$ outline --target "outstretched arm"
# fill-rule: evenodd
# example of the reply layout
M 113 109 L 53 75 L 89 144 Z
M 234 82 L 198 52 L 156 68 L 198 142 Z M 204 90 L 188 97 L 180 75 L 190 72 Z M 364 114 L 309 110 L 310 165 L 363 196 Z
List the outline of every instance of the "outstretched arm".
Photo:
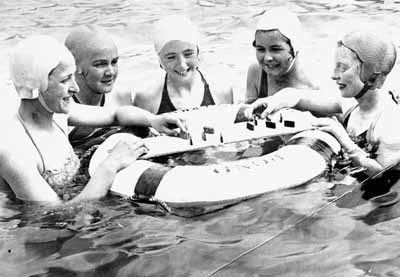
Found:
M 176 135 L 179 129 L 183 131 L 187 131 L 183 124 L 181 120 L 175 115 L 166 113 L 167 114 L 155 115 L 147 111 L 137 107 L 131 106 L 123 106 L 118 108 L 116 116 L 119 124 L 124 126 L 135 125 L 151 127 L 162 133 L 166 133 L 168 135 Z
M 341 97 L 331 93 L 324 93 L 319 91 L 308 89 L 285 88 L 274 95 L 270 97 L 260 98 L 250 105 L 247 115 L 251 115 L 257 108 L 265 109 L 260 116 L 264 117 L 283 108 L 293 108 L 301 110 L 310 111 L 320 115 L 331 115 L 342 112 Z
M 96 126 L 109 126 L 113 125 L 130 126 L 135 126 L 154 127 L 157 131 L 171 135 L 176 134 L 178 128 L 185 131 L 185 129 L 182 123 L 177 117 L 170 115 L 155 115 L 147 111 L 137 107 L 132 106 L 110 107 L 102 107 L 77 104 L 73 104 L 70 110 L 68 120 L 68 124 L 73 126 L 77 125 Z

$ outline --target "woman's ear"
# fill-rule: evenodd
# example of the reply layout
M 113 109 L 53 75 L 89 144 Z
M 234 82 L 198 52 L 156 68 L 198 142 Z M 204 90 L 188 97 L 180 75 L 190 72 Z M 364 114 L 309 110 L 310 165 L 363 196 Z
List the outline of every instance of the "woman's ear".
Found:
M 381 73 L 376 77 L 374 84 L 373 82 L 373 84 L 376 88 L 380 89 L 383 85 L 386 79 L 386 75 L 385 75 Z
M 161 59 L 159 55 L 158 54 L 158 59 L 159 65 L 161 69 L 164 69 L 164 67 L 163 67 Z

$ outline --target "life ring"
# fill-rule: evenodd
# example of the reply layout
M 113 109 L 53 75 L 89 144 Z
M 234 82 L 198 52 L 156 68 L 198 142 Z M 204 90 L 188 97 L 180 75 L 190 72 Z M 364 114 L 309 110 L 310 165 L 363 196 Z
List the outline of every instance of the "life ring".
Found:
M 320 175 L 326 170 L 327 164 L 333 154 L 337 154 L 340 149 L 340 145 L 334 137 L 324 132 L 316 130 L 307 130 L 293 136 L 286 145 L 271 153 L 262 156 L 227 162 L 220 164 L 198 166 L 194 165 L 170 166 L 153 162 L 148 160 L 138 160 L 117 174 L 111 187 L 111 192 L 126 197 L 134 196 L 159 199 L 174 207 L 223 204 L 235 203 L 247 199 L 269 192 L 296 187 L 303 184 Z M 130 134 L 115 134 L 107 139 L 94 153 L 89 166 L 89 173 L 92 174 L 114 145 L 121 139 L 132 138 Z

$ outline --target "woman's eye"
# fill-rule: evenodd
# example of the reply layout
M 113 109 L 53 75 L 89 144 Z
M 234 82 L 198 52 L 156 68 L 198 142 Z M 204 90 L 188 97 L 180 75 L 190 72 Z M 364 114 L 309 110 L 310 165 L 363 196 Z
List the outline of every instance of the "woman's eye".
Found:
M 272 46 L 271 51 L 276 52 L 282 51 L 284 49 L 280 47 L 273 47 Z
M 102 67 L 107 66 L 107 62 L 97 62 L 92 65 L 95 67 Z
M 187 58 L 193 57 L 192 56 L 196 53 L 193 51 L 186 51 L 188 52 L 184 52 L 184 56 Z
M 72 75 L 70 75 L 68 76 L 60 81 L 62 82 L 60 83 L 65 83 L 69 81 L 70 79 L 71 81 Z
M 114 65 L 118 64 L 118 59 L 113 59 L 115 60 L 112 60 L 111 64 Z
M 173 60 L 177 57 L 174 55 L 168 55 L 164 57 L 168 60 Z
M 342 64 L 338 64 L 336 67 L 337 70 L 342 73 L 346 72 L 349 68 L 349 67 Z

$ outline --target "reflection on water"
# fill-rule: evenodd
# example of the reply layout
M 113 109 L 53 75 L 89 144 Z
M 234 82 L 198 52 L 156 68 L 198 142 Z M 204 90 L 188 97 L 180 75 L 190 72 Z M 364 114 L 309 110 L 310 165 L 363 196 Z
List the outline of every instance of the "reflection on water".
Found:
M 269 242 L 218 272 L 216 276 L 394 276 L 400 275 L 399 259 L 400 247 L 399 204 L 379 207 L 374 202 L 362 200 L 356 192 L 343 197 L 340 203 L 326 204 L 355 186 L 337 186 L 331 191 L 332 184 L 319 180 L 299 188 L 268 194 L 213 213 L 191 218 L 184 218 L 169 214 L 155 204 L 122 201 L 114 196 L 102 201 L 61 208 L 49 208 L 15 203 L 5 191 L 0 191 L 0 264 L 2 276 L 203 276 L 258 244 L 273 237 Z M 330 72 L 331 52 L 336 37 L 352 26 L 362 26 L 368 23 L 383 27 L 399 45 L 399 16 L 400 6 L 396 1 L 316 0 L 309 1 L 213 0 L 102 0 L 98 1 L 80 0 L 65 1 L 53 0 L 36 0 L 12 1 L 0 1 L 0 48 L 2 87 L 5 97 L 0 105 L 1 114 L 12 111 L 15 96 L 10 87 L 6 62 L 11 47 L 23 37 L 38 33 L 50 34 L 62 40 L 71 27 L 88 23 L 101 25 L 114 35 L 119 48 L 121 58 L 119 86 L 132 86 L 149 80 L 158 66 L 149 35 L 151 24 L 162 15 L 182 12 L 190 16 L 204 34 L 201 45 L 202 62 L 211 69 L 223 65 L 233 70 L 239 88 L 245 87 L 245 74 L 248 64 L 254 60 L 254 50 L 251 46 L 253 27 L 264 10 L 276 5 L 287 5 L 298 14 L 309 36 L 304 51 L 312 54 L 317 66 L 311 68 L 318 74 L 327 78 Z M 186 157 L 184 162 L 199 162 L 199 156 Z M 388 83 L 396 85 L 396 71 Z M 307 217 L 322 206 L 326 207 L 311 217 Z M 227 150 L 223 157 L 234 155 Z M 293 224 L 305 218 L 300 224 Z

